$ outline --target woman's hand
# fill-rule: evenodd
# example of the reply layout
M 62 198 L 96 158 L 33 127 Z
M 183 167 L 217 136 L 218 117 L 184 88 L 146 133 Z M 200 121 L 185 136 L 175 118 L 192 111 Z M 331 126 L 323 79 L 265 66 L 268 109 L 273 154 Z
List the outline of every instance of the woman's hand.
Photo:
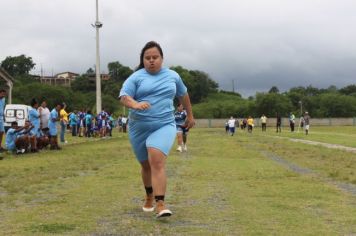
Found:
M 144 102 L 139 102 L 134 104 L 132 108 L 138 110 L 146 110 L 150 108 L 150 104 L 148 102 L 142 101 Z
M 188 129 L 192 128 L 195 124 L 195 122 L 194 117 L 187 117 L 187 118 L 184 125 L 185 128 Z

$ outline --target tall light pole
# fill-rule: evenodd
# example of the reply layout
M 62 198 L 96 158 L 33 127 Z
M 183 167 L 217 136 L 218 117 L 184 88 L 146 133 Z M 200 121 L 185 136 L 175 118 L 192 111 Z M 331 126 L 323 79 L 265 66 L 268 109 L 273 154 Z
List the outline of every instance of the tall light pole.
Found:
M 302 105 L 302 101 L 299 101 L 300 107 L 301 116 L 303 116 L 303 110 L 302 112 L 303 108 Z
M 100 63 L 99 44 L 99 29 L 104 25 L 99 21 L 98 10 L 98 0 L 96 0 L 96 20 L 94 25 L 91 25 L 96 28 L 96 111 L 97 113 L 101 112 L 102 108 L 101 90 L 101 86 L 100 67 Z

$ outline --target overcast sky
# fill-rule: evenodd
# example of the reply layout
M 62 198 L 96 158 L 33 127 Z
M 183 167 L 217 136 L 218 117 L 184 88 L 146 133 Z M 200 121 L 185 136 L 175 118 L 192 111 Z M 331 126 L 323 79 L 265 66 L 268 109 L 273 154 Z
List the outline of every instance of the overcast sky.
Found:
M 180 65 L 191 70 L 200 70 L 208 73 L 223 89 L 231 91 L 234 82 L 236 91 L 246 96 L 254 95 L 256 91 L 264 92 L 275 86 L 284 91 L 296 86 L 312 86 L 323 88 L 335 85 L 339 88 L 356 83 L 356 0 L 174 0 L 99 0 L 99 17 L 104 26 L 100 31 L 101 71 L 107 72 L 107 62 L 118 61 L 122 64 L 134 68 L 138 64 L 140 50 L 147 41 L 154 40 L 160 43 L 165 54 L 164 66 Z M 0 0 L 0 62 L 8 56 L 17 56 L 23 54 L 32 57 L 36 65 L 35 73 L 39 73 L 42 66 L 46 75 L 67 71 L 82 73 L 95 64 L 95 30 L 90 26 L 95 20 L 95 0 Z

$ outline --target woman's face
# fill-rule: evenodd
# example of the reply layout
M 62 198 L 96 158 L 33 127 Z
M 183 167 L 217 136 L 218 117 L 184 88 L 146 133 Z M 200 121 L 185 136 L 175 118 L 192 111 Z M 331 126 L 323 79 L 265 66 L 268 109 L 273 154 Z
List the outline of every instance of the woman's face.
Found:
M 163 59 L 159 52 L 158 48 L 154 47 L 146 50 L 144 53 L 143 59 L 144 67 L 149 73 L 154 74 L 160 71 L 161 67 L 162 67 Z

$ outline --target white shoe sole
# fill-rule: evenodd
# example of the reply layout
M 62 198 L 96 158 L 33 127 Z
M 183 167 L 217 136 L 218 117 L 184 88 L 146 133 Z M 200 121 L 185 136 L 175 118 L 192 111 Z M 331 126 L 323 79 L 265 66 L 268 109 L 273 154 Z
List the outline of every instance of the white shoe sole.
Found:
M 163 210 L 155 216 L 157 217 L 155 218 L 168 217 L 172 215 L 172 212 L 170 210 L 166 209 L 164 210 Z
M 146 212 L 153 212 L 154 211 L 154 207 L 150 208 L 148 208 L 142 207 L 143 211 Z

